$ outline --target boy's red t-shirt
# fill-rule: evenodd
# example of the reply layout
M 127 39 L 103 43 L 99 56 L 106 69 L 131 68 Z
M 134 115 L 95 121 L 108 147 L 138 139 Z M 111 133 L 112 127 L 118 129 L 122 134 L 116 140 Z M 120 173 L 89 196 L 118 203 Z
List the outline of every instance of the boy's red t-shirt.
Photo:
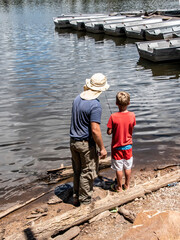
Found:
M 129 112 L 129 111 L 127 112 L 118 112 L 111 114 L 107 126 L 108 128 L 112 129 L 112 149 L 117 147 L 124 146 L 131 144 L 132 144 L 132 137 L 133 129 L 136 124 L 135 114 L 133 112 Z

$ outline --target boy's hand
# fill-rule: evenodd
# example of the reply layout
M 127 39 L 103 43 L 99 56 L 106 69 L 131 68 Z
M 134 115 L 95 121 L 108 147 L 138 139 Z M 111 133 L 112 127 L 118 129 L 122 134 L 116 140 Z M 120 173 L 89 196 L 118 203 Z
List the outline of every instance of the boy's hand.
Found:
M 107 129 L 107 134 L 110 135 L 112 134 L 112 129 L 108 128 Z

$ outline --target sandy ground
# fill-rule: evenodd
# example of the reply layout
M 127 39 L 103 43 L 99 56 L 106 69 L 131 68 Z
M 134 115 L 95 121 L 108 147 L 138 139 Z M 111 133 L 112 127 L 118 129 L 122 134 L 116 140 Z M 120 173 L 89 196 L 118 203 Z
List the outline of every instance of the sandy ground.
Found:
M 39 199 L 31 203 L 26 206 L 21 208 L 1 219 L 0 220 L 0 239 L 6 239 L 6 237 L 11 235 L 24 229 L 32 226 L 46 220 L 54 217 L 62 213 L 75 208 L 72 204 L 72 198 L 70 198 L 68 203 L 60 202 L 59 204 L 53 190 L 51 192 L 45 195 Z M 117 212 L 118 213 L 112 213 L 107 217 L 95 222 L 91 223 L 87 222 L 82 224 L 79 226 L 81 230 L 80 234 L 74 239 L 79 240 L 99 240 L 103 239 L 114 240 L 119 239 L 123 234 L 126 231 L 133 225 L 128 221 L 121 215 Z M 177 183 L 175 186 L 162 188 L 157 191 L 140 198 L 138 198 L 131 202 L 124 205 L 124 208 L 131 211 L 136 214 L 144 210 L 171 210 L 180 211 L 180 183 Z M 143 169 L 139 170 L 133 172 L 132 177 L 131 184 L 131 188 L 135 185 L 146 182 L 152 178 L 157 177 L 159 174 L 162 175 L 175 170 L 179 169 L 179 167 L 171 167 L 157 172 L 152 169 Z M 99 187 L 94 187 L 94 192 L 93 197 L 95 200 L 106 196 L 107 191 Z M 111 178 L 113 174 L 110 169 L 108 169 L 101 172 L 101 175 L 105 177 Z M 56 203 L 51 205 L 47 202 L 55 198 Z M 117 194 L 116 192 L 111 194 Z

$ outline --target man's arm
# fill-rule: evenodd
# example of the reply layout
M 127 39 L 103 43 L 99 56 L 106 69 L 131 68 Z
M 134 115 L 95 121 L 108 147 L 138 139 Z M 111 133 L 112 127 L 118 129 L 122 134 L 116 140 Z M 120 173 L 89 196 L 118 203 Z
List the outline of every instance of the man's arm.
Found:
M 95 122 L 91 122 L 91 129 L 93 138 L 96 143 L 100 149 L 100 159 L 104 159 L 107 155 L 107 152 L 104 146 L 101 132 L 100 124 Z

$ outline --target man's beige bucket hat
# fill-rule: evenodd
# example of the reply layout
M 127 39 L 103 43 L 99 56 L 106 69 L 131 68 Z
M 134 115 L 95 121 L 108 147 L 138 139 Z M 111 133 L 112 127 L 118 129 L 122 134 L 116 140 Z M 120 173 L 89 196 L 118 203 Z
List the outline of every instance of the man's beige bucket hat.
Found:
M 90 79 L 86 79 L 86 85 L 84 86 L 84 90 L 80 95 L 81 98 L 87 100 L 91 100 L 97 98 L 102 92 L 107 90 L 109 87 L 109 83 L 108 85 L 106 76 L 101 73 L 95 73 Z

